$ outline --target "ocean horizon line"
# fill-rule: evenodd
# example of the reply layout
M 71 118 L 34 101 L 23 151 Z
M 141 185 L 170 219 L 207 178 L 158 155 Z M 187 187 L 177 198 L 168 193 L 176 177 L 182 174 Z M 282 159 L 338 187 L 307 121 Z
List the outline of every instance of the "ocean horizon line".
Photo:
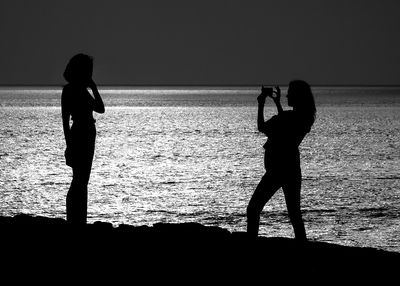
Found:
M 97 84 L 101 88 L 166 88 L 254 88 L 263 86 L 288 86 L 288 83 L 273 83 L 275 84 L 267 83 L 253 84 Z M 346 88 L 351 87 L 358 88 L 356 87 L 365 88 L 400 88 L 400 84 L 312 84 L 311 87 L 336 87 L 340 88 L 341 87 Z M 48 88 L 61 87 L 66 84 L 0 84 L 0 88 Z

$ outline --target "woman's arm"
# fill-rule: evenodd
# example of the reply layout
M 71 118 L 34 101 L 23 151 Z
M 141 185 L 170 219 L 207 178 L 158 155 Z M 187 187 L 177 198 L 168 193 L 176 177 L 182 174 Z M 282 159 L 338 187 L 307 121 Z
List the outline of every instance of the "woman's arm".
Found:
M 264 133 L 266 132 L 265 128 L 264 113 L 264 108 L 265 100 L 266 96 L 262 93 L 258 96 L 257 101 L 258 99 L 258 110 L 257 121 L 257 125 L 258 131 Z
M 264 120 L 264 108 L 266 97 L 271 97 L 274 101 L 277 107 L 278 111 L 278 113 L 282 113 L 283 109 L 280 103 L 280 91 L 279 87 L 276 87 L 277 91 L 273 93 L 277 94 L 274 98 L 272 89 L 267 88 L 269 89 L 262 88 L 262 93 L 258 96 L 257 101 L 258 99 L 258 108 L 257 123 L 258 131 L 263 133 L 268 136 L 270 136 L 276 125 L 276 122 L 278 118 L 277 116 L 274 116 L 267 121 Z
M 93 80 L 92 80 L 89 85 L 89 89 L 90 87 L 92 91 L 94 96 L 94 103 L 93 110 L 98 113 L 104 113 L 105 111 L 105 109 L 104 104 L 100 95 L 98 91 L 97 86 Z
M 276 88 L 276 92 L 272 92 L 275 93 L 275 96 L 272 96 L 272 98 L 276 105 L 278 111 L 278 115 L 279 114 L 283 112 L 283 110 L 280 100 L 281 95 L 281 91 L 279 86 L 274 87 Z

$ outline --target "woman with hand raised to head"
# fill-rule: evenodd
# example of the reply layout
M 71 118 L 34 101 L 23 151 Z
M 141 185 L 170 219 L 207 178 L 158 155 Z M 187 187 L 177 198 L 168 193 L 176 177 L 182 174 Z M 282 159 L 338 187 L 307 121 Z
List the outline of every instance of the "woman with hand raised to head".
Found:
M 64 134 L 67 146 L 65 152 L 66 164 L 72 168 L 73 172 L 73 178 L 68 192 L 66 201 L 67 217 L 67 222 L 77 225 L 86 225 L 87 213 L 88 190 L 87 188 L 90 176 L 95 147 L 96 130 L 93 116 L 93 112 L 104 113 L 105 111 L 104 105 L 95 83 L 92 78 L 93 70 L 93 60 L 90 56 L 83 54 L 78 54 L 71 58 L 65 69 L 64 77 L 67 82 L 63 89 L 61 98 L 62 116 Z M 93 96 L 89 93 L 88 88 L 92 90 Z M 72 125 L 69 124 L 72 119 Z
M 251 198 L 247 208 L 247 233 L 253 237 L 258 237 L 260 215 L 265 205 L 276 192 L 278 189 L 282 188 L 284 193 L 286 203 L 289 216 L 294 229 L 296 240 L 307 241 L 304 224 L 301 213 L 300 205 L 302 176 L 301 172 L 299 146 L 306 134 L 310 131 L 315 119 L 316 109 L 313 95 L 310 86 L 304 81 L 300 80 L 290 81 L 287 94 L 288 105 L 292 110 L 284 111 L 280 102 L 281 92 L 278 86 L 275 89 L 262 87 L 262 91 L 258 98 L 258 113 L 257 122 L 258 130 L 266 135 L 268 139 L 264 146 L 265 152 L 264 162 L 266 171 Z M 264 122 L 264 105 L 267 97 L 272 98 L 276 105 L 279 113 L 268 120 Z

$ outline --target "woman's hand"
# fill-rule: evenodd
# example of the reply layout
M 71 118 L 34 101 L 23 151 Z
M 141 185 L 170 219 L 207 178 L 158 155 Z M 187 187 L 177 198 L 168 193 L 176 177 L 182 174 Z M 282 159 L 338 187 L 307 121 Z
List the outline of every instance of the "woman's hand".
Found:
M 93 90 L 93 91 L 97 89 L 97 85 L 96 84 L 93 80 L 94 79 L 90 79 L 88 85 L 89 88 Z
M 265 104 L 266 96 L 265 94 L 261 93 L 257 98 L 258 103 L 259 105 L 263 105 Z
M 271 96 L 277 108 L 279 114 L 283 112 L 283 109 L 280 102 L 281 95 L 281 91 L 279 86 L 275 86 L 275 91 L 273 91 L 273 95 Z
M 275 86 L 275 91 L 273 91 L 273 93 L 271 97 L 275 102 L 279 102 L 281 97 L 281 91 L 279 86 Z
M 94 106 L 93 110 L 98 113 L 104 113 L 105 111 L 105 109 L 103 101 L 100 95 L 96 84 L 93 80 L 94 79 L 90 79 L 89 83 L 89 87 L 92 91 L 94 96 Z
M 264 105 L 265 103 L 266 97 L 270 96 L 271 98 L 273 90 L 273 89 L 268 87 L 262 86 L 261 89 L 261 93 L 257 98 L 257 102 L 258 100 L 259 105 Z

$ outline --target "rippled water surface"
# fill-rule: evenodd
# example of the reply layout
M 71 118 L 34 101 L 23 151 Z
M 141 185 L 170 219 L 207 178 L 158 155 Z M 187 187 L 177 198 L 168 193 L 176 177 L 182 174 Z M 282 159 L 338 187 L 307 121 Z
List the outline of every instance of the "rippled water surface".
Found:
M 263 144 L 266 139 L 256 131 L 256 88 L 106 88 L 101 90 L 106 106 L 106 114 L 97 115 L 97 145 L 89 189 L 89 221 L 103 220 L 116 224 L 151 225 L 157 222 L 196 222 L 224 227 L 232 231 L 244 231 L 246 226 L 246 207 L 251 195 L 263 174 Z M 307 231 L 310 239 L 347 245 L 368 246 L 400 252 L 400 88 L 314 88 L 318 111 L 316 124 L 301 145 L 303 177 L 302 208 Z M 0 96 L 0 216 L 24 213 L 54 217 L 65 217 L 65 200 L 72 173 L 64 162 L 63 152 L 65 147 L 61 122 L 59 88 L 1 88 Z M 278 192 L 266 206 L 262 215 L 260 231 L 262 235 L 293 237 L 282 193 Z M 275 114 L 275 109 L 270 102 L 266 110 L 266 117 Z

